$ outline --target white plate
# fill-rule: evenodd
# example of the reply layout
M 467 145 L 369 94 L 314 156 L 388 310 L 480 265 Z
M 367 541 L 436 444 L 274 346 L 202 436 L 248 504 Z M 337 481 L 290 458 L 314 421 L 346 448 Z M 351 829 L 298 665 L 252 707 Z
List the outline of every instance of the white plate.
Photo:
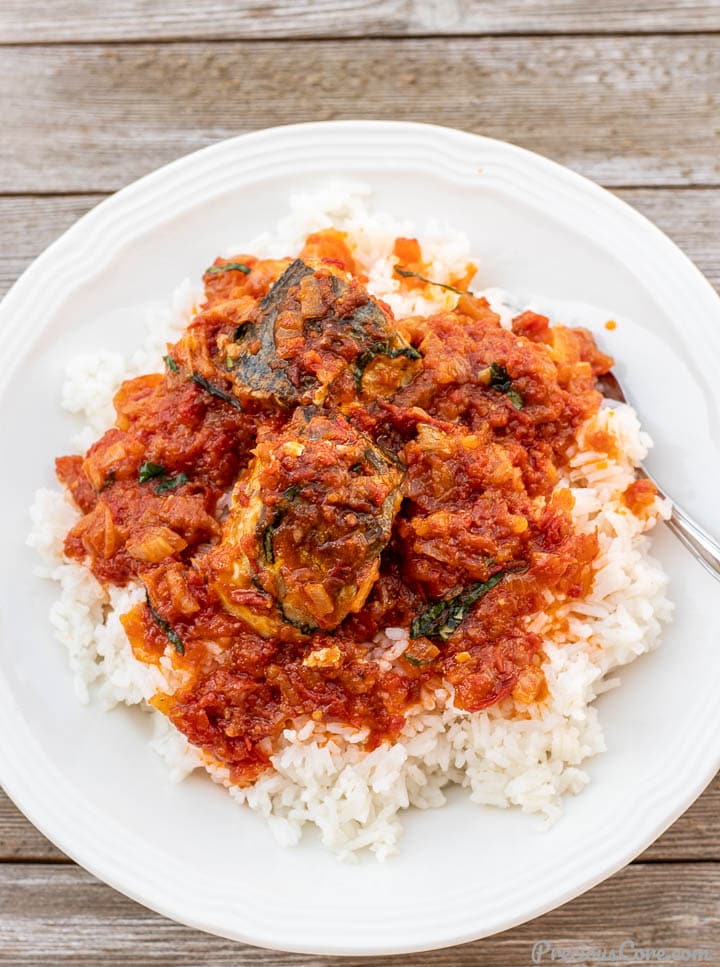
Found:
M 677 614 L 659 649 L 622 673 L 623 685 L 598 702 L 610 750 L 590 764 L 592 782 L 548 833 L 538 833 L 530 816 L 475 806 L 459 791 L 444 810 L 406 813 L 400 856 L 384 864 L 342 865 L 312 840 L 295 849 L 281 850 L 259 818 L 237 807 L 222 790 L 200 775 L 175 787 L 147 743 L 148 722 L 141 712 L 123 709 L 109 714 L 76 703 L 64 655 L 51 636 L 46 614 L 54 591 L 33 576 L 34 554 L 25 547 L 29 503 L 37 485 L 52 485 L 52 457 L 67 448 L 71 427 L 57 406 L 64 363 L 80 350 L 104 348 L 131 350 L 139 339 L 142 305 L 166 298 L 183 276 L 194 276 L 232 239 L 250 239 L 284 214 L 289 193 L 339 175 L 363 179 L 375 189 L 377 205 L 418 222 L 440 214 L 469 234 L 480 266 L 480 284 L 604 305 L 622 322 L 615 333 L 602 333 L 657 444 L 652 465 L 668 488 L 709 526 L 720 530 L 716 483 L 719 476 L 720 300 L 695 268 L 669 240 L 633 210 L 573 172 L 513 146 L 442 128 L 401 123 L 341 122 L 274 129 L 223 142 L 163 168 L 100 204 L 46 251 L 22 277 L 0 307 L 0 373 L 3 545 L 0 561 L 0 780 L 27 816 L 67 854 L 117 889 L 172 918 L 205 930 L 264 946 L 316 953 L 376 954 L 434 948 L 488 935 L 543 913 L 603 880 L 641 851 L 693 801 L 718 769 L 720 724 L 717 586 L 664 531 L 656 536 L 655 548 L 670 574 Z

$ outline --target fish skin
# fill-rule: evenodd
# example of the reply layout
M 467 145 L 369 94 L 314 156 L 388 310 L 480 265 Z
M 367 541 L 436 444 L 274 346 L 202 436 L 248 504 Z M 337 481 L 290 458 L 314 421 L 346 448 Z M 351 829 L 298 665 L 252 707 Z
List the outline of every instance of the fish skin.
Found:
M 301 394 L 288 378 L 282 361 L 278 357 L 275 339 L 275 324 L 278 316 L 292 289 L 314 271 L 298 258 L 290 264 L 259 304 L 257 317 L 239 340 L 241 347 L 259 339 L 259 349 L 254 353 L 246 351 L 239 357 L 234 372 L 235 381 L 262 398 L 272 398 L 282 406 L 289 406 L 300 402 Z
M 365 392 L 370 383 L 363 384 L 367 364 L 382 356 L 386 368 L 394 369 L 391 384 L 399 385 L 411 377 L 419 355 L 403 338 L 378 303 L 356 283 L 350 283 L 324 266 L 314 268 L 297 258 L 288 267 L 257 306 L 252 318 L 236 340 L 241 352 L 233 371 L 237 391 L 258 400 L 272 402 L 284 409 L 328 400 L 342 406 Z M 284 354 L 277 341 L 277 323 L 281 314 L 297 323 L 292 340 L 299 338 L 303 344 Z M 301 285 L 308 277 L 314 277 L 312 284 Z M 323 360 L 319 376 L 317 368 L 317 359 Z M 318 315 L 311 314 L 313 307 L 318 309 Z

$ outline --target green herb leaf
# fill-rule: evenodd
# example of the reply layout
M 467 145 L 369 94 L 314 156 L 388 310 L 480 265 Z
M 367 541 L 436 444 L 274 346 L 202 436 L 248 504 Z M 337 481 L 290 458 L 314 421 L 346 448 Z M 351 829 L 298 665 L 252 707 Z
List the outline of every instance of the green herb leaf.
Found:
M 380 341 L 360 353 L 354 364 L 354 380 L 359 393 L 362 389 L 362 381 L 365 370 L 373 359 L 381 355 L 393 359 L 403 356 L 409 359 L 414 360 L 422 358 L 422 354 L 414 347 L 410 346 L 392 347 L 389 341 Z
M 404 278 L 415 278 L 428 284 L 434 285 L 459 295 L 472 294 L 468 291 L 459 289 L 450 285 L 437 282 L 425 277 L 414 271 L 395 265 L 394 270 L 396 273 Z
M 508 398 L 516 410 L 521 410 L 524 405 L 524 400 L 522 396 L 517 390 L 511 389 L 507 393 Z
M 177 653 L 184 656 L 185 650 L 183 642 L 180 637 L 166 620 L 162 618 L 152 605 L 149 595 L 146 590 L 146 604 L 154 621 L 165 634 Z
M 171 372 L 175 373 L 179 372 L 179 367 L 176 361 L 169 355 L 164 355 L 163 359 L 167 367 Z
M 233 334 L 233 341 L 237 341 L 245 336 L 248 331 L 252 328 L 252 323 L 248 322 L 244 322 L 237 326 Z
M 490 366 L 490 378 L 488 384 L 489 387 L 505 394 L 515 409 L 520 410 L 524 407 L 524 400 L 521 394 L 516 390 L 512 388 L 513 381 L 505 367 L 500 365 L 493 361 Z
M 273 526 L 269 526 L 265 528 L 262 538 L 263 551 L 266 561 L 271 564 L 275 563 L 273 544 Z
M 155 493 L 159 494 L 164 492 L 171 491 L 187 483 L 189 478 L 183 471 L 175 476 L 168 479 L 158 484 L 155 488 Z
M 430 663 L 430 662 L 419 659 L 405 653 L 403 657 L 412 665 L 415 667 L 421 667 L 425 665 Z
M 488 385 L 492 388 L 504 393 L 507 393 L 510 389 L 512 384 L 512 380 L 506 368 L 493 361 L 490 366 L 490 379 Z
M 283 621 L 297 629 L 304 635 L 310 636 L 319 629 L 316 626 L 305 624 L 290 618 L 283 609 L 282 603 L 278 602 L 278 610 Z
M 286 514 L 290 504 L 302 489 L 301 486 L 296 484 L 289 487 L 283 492 L 275 508 L 271 522 L 264 530 L 262 536 L 262 544 L 264 556 L 267 562 L 271 564 L 275 563 L 273 543 L 273 533 L 277 528 Z
M 219 266 L 210 266 L 206 271 L 205 275 L 213 275 L 223 273 L 229 271 L 239 271 L 246 275 L 250 274 L 251 268 L 245 264 L 240 262 L 228 262 Z
M 222 400 L 232 406 L 237 410 L 242 412 L 243 408 L 239 400 L 231 394 L 217 387 L 200 374 L 196 372 L 193 372 L 191 379 L 207 392 L 213 396 Z
M 500 571 L 490 577 L 487 581 L 474 584 L 450 599 L 438 601 L 411 621 L 410 638 L 426 637 L 447 641 L 462 623 L 472 606 L 499 583 L 509 571 Z
M 150 462 L 146 462 L 140 466 L 138 476 L 139 483 L 143 484 L 152 479 L 165 476 L 166 472 L 165 468 L 161 465 Z

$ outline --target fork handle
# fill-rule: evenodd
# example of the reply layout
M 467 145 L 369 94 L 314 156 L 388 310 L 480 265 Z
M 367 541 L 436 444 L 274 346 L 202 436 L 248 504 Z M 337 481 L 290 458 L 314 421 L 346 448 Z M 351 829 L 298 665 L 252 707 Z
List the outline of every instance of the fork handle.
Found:
M 670 498 L 672 502 L 672 511 L 671 516 L 666 523 L 669 529 L 713 577 L 720 580 L 720 544 L 691 517 L 683 508 Z M 642 467 L 643 474 L 654 483 L 661 497 L 667 497 L 650 474 Z

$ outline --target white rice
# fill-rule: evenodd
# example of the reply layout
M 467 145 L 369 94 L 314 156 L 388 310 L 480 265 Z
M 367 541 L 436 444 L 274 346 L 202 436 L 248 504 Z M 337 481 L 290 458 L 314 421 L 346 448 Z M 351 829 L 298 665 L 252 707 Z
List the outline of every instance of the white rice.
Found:
M 657 500 L 647 522 L 639 521 L 625 506 L 621 496 L 651 443 L 630 406 L 605 406 L 581 431 L 562 486 L 570 486 L 575 499 L 574 520 L 579 531 L 597 530 L 600 544 L 592 590 L 587 599 L 561 604 L 564 633 L 542 613 L 532 617 L 531 630 L 543 635 L 549 698 L 541 707 L 524 707 L 510 700 L 473 715 L 455 708 L 448 688 L 426 693 L 421 707 L 409 716 L 400 740 L 365 753 L 360 746 L 365 734 L 337 724 L 299 721 L 284 733 L 270 771 L 247 789 L 230 784 L 227 771 L 212 764 L 146 702 L 158 690 L 177 686 L 169 652 L 162 661 L 162 671 L 134 659 L 119 619 L 143 594 L 139 586 L 103 589 L 86 568 L 62 557 L 62 540 L 80 514 L 60 490 L 38 490 L 31 512 L 33 526 L 29 541 L 42 558 L 38 573 L 58 583 L 58 594 L 49 616 L 57 638 L 66 647 L 79 701 L 98 701 L 105 709 L 119 703 L 147 708 L 155 716 L 156 736 L 152 743 L 177 781 L 199 766 L 228 787 L 232 797 L 264 816 L 280 844 L 296 844 L 306 823 L 319 827 L 323 843 L 345 860 L 369 849 L 380 861 L 396 852 L 401 830 L 400 809 L 440 807 L 449 782 L 466 787 L 474 803 L 538 813 L 546 825 L 561 815 L 563 794 L 579 792 L 589 780 L 581 764 L 606 748 L 593 699 L 618 682 L 609 673 L 655 647 L 673 608 L 666 596 L 667 578 L 650 553 L 646 530 L 670 513 L 668 503 Z M 347 231 L 357 244 L 355 256 L 370 280 L 369 290 L 389 303 L 397 315 L 422 314 L 454 305 L 455 296 L 438 289 L 435 297 L 402 293 L 393 271 L 392 243 L 398 235 L 419 236 L 434 280 L 447 282 L 453 273 L 462 273 L 471 256 L 466 236 L 437 221 L 421 228 L 369 209 L 369 188 L 333 184 L 322 191 L 293 197 L 290 212 L 273 233 L 226 251 L 279 257 L 297 252 L 308 232 L 334 226 Z M 177 340 L 202 292 L 185 280 L 166 309 L 149 315 L 146 344 L 129 359 L 102 351 L 74 359 L 68 368 L 61 404 L 86 423 L 72 442 L 81 452 L 114 421 L 112 397 L 124 378 L 161 369 L 167 342 Z M 373 656 L 389 668 L 405 650 L 407 631 L 389 627 L 375 644 Z M 584 437 L 599 427 L 615 435 L 622 458 L 615 461 L 584 449 Z M 487 295 L 505 323 L 514 313 L 510 299 L 493 289 Z

